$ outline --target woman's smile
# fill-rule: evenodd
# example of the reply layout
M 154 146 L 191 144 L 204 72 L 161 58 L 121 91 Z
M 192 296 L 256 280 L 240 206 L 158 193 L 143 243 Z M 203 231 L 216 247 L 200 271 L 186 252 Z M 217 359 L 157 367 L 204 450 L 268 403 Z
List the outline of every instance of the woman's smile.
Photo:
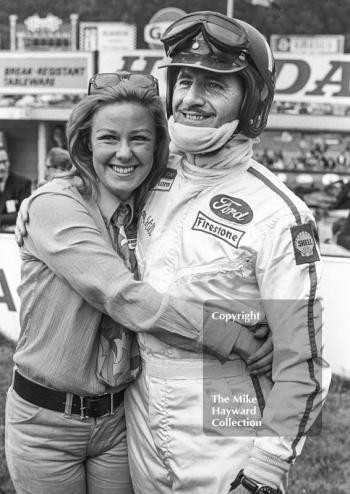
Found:
M 107 165 L 118 175 L 127 176 L 132 175 L 135 171 L 137 167 L 137 166 L 127 166 L 111 165 Z

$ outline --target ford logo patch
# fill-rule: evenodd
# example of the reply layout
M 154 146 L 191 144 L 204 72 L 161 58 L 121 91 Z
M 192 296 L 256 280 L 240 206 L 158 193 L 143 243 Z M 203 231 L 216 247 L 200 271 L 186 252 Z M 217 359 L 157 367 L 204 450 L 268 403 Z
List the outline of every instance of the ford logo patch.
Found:
M 240 224 L 246 224 L 253 220 L 253 211 L 247 203 L 241 199 L 236 198 L 223 194 L 219 194 L 211 199 L 210 203 L 210 207 L 213 212 L 218 216 L 223 219 L 234 222 Z

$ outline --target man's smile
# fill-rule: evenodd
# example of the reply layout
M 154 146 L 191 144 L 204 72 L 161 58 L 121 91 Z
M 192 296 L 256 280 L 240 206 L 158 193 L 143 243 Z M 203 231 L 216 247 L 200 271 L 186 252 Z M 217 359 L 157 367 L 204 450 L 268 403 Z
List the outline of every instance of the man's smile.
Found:
M 194 126 L 198 125 L 203 126 L 203 124 L 206 126 L 210 126 L 208 122 L 213 118 L 213 112 L 208 113 L 199 111 L 188 110 L 184 110 L 178 109 L 174 116 L 176 121 L 180 123 Z
M 181 114 L 187 119 L 190 120 L 199 121 L 204 120 L 209 117 L 208 116 L 201 113 L 182 111 L 181 110 Z

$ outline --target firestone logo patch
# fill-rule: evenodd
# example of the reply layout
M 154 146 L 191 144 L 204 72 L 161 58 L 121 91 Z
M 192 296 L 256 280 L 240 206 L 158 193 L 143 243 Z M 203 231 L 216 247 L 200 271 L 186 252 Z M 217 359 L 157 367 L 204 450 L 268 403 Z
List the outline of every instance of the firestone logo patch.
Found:
M 224 194 L 219 194 L 211 199 L 210 203 L 210 207 L 214 214 L 215 214 L 221 218 L 235 223 L 242 224 L 247 224 L 252 221 L 253 217 L 253 211 L 247 203 L 241 199 L 232 197 Z
M 233 247 L 238 248 L 239 243 L 245 232 L 239 230 L 235 228 L 225 225 L 214 220 L 210 218 L 200 211 L 199 211 L 197 215 L 196 219 L 192 227 L 192 230 L 200 231 L 211 235 L 216 237 L 221 240 L 227 243 Z

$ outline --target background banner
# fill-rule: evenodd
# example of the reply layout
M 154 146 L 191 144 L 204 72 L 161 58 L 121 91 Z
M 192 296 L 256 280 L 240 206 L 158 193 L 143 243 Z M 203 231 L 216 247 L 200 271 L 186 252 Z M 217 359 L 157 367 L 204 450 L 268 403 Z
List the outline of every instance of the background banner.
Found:
M 88 81 L 93 72 L 93 52 L 62 52 L 58 53 L 38 52 L 0 52 L 0 94 L 41 94 L 46 93 L 75 94 L 86 93 L 86 89 L 88 85 Z

